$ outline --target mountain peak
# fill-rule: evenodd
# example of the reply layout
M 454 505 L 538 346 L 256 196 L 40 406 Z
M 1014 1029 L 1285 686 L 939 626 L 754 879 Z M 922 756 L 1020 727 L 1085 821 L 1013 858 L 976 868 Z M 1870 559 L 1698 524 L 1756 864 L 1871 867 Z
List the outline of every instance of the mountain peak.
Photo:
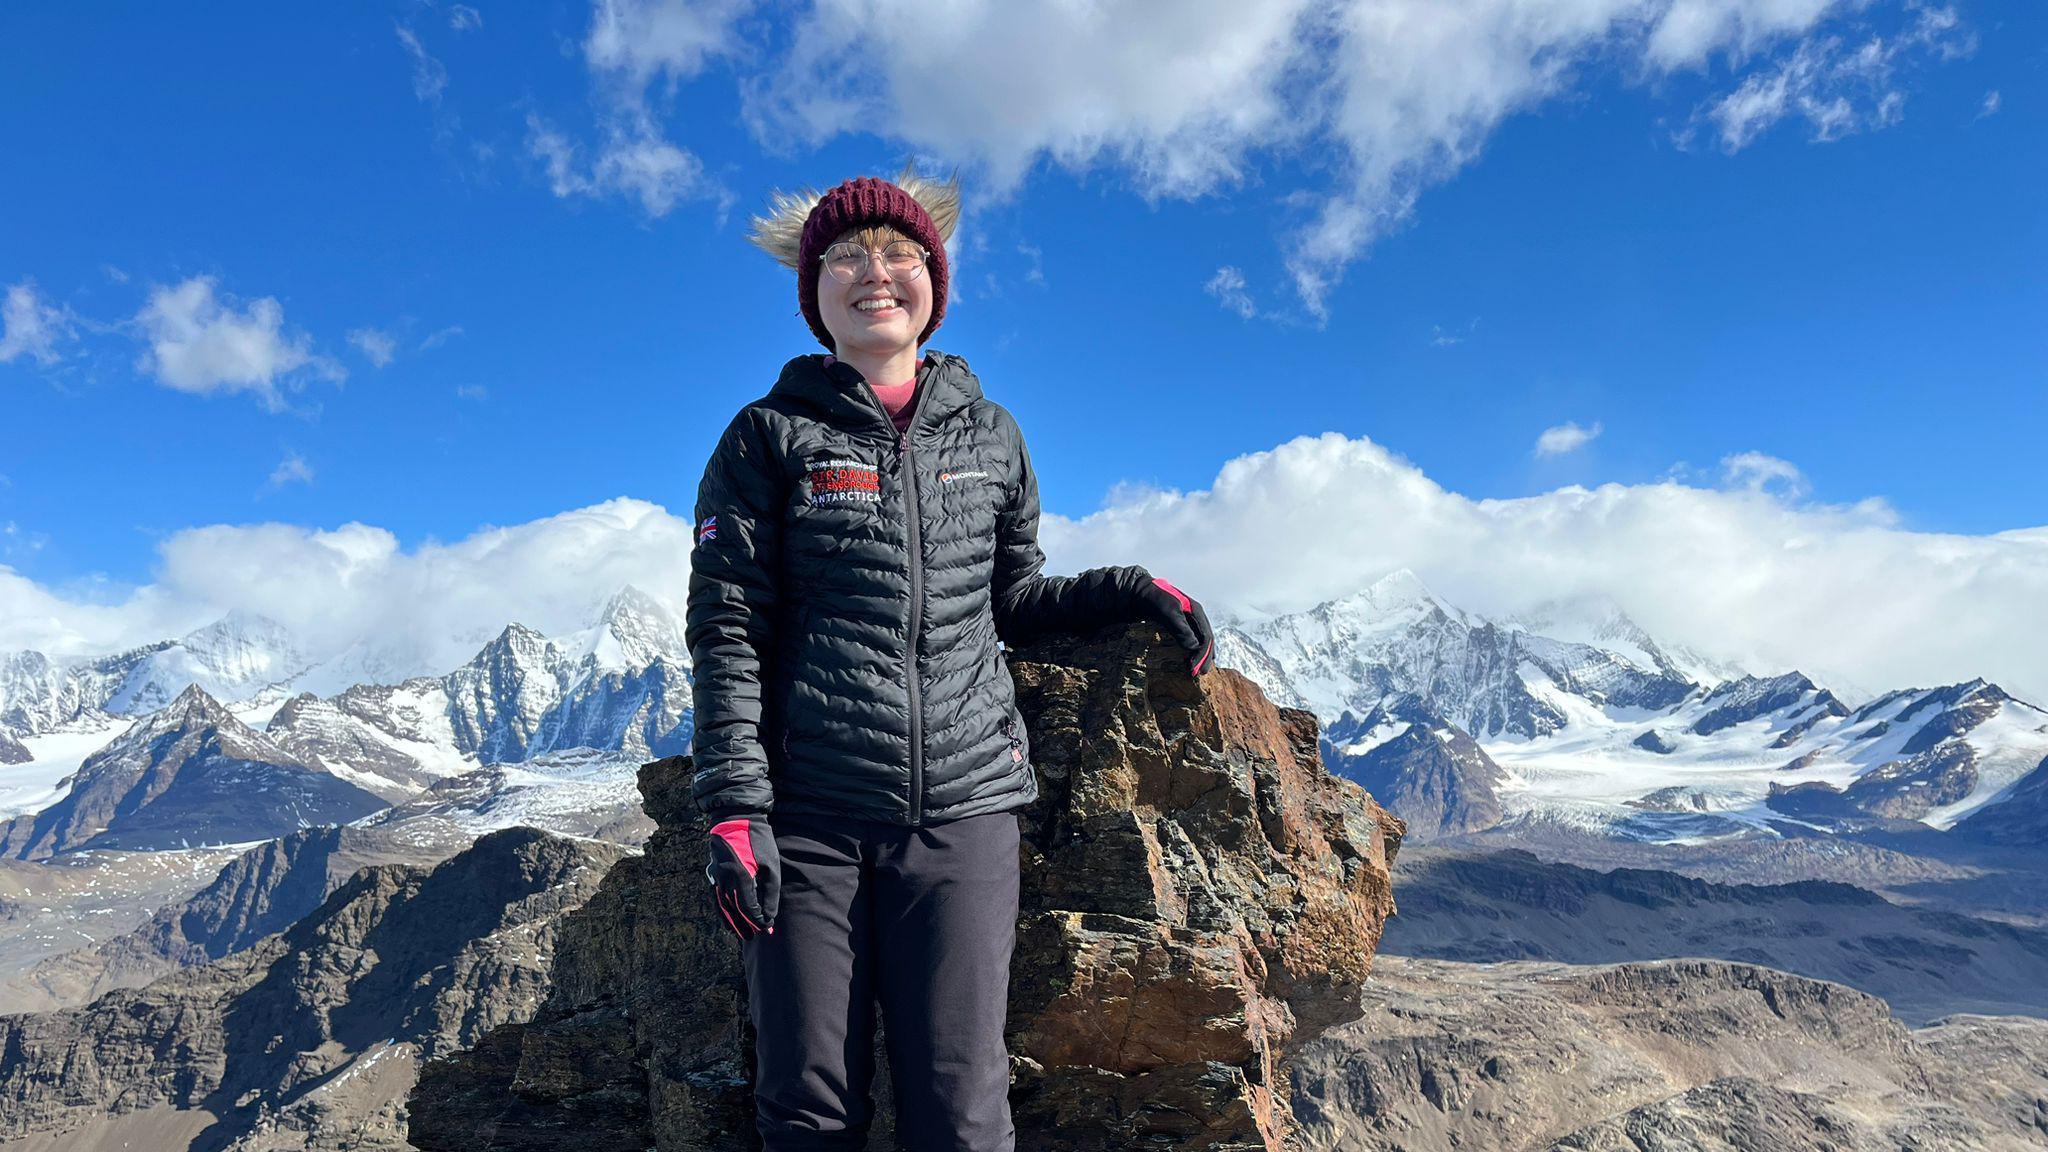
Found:
M 1357 615 L 1372 622 L 1394 619 L 1407 619 L 1439 612 L 1452 620 L 1469 622 L 1466 614 L 1435 595 L 1416 573 L 1406 567 L 1393 570 L 1358 592 L 1327 602 L 1321 608 L 1327 614 Z
M 190 722 L 215 723 L 222 719 L 232 719 L 226 709 L 197 683 L 188 685 L 164 708 L 151 719 L 166 724 L 185 724 Z
M 645 667 L 662 657 L 679 664 L 689 663 L 682 621 L 664 602 L 628 583 L 609 599 L 595 627 L 568 640 L 573 650 L 579 650 L 603 669 L 627 670 Z

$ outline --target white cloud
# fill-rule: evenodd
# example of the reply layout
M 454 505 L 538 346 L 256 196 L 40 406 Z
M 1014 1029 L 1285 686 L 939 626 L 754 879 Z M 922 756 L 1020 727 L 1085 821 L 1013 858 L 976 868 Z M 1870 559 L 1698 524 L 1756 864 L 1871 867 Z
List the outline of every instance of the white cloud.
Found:
M 742 0 L 597 0 L 583 48 L 599 107 L 596 146 L 585 146 L 537 115 L 528 114 L 527 153 L 543 166 L 550 190 L 560 198 L 621 196 L 637 201 L 649 217 L 663 217 L 684 199 L 707 198 L 725 202 L 728 195 L 706 176 L 700 158 L 669 140 L 661 125 L 661 112 L 673 99 L 678 84 L 699 74 L 710 60 L 740 48 L 732 28 L 750 9 Z M 659 81 L 661 92 L 648 91 Z
M 798 24 L 786 63 L 762 76 L 748 91 L 748 114 L 763 139 L 819 142 L 838 133 L 883 130 L 937 154 L 981 165 L 1000 189 L 1014 186 L 1041 155 L 1078 170 L 1104 159 L 1130 168 L 1149 191 L 1192 195 L 1239 179 L 1254 141 L 1279 141 L 1291 132 L 1274 69 L 1294 54 L 1294 37 L 1313 7 L 1304 0 L 1182 0 L 1167 14 L 1150 3 L 1018 4 L 989 0 L 941 3 L 910 1 L 881 5 L 819 2 Z
M 1805 119 L 1816 142 L 1829 142 L 1859 132 L 1892 126 L 1902 118 L 1906 97 L 1897 75 L 1902 63 L 1920 53 L 1930 53 L 1945 59 L 1972 51 L 1975 39 L 1963 30 L 1953 8 L 1916 8 L 1913 22 L 1895 37 L 1874 36 L 1852 43 L 1835 36 L 1816 37 L 1801 44 L 1788 58 L 1745 79 L 1736 89 L 1698 111 L 1694 119 L 1711 122 L 1723 150 L 1731 153 L 1746 147 L 1774 125 L 1792 116 Z
M 482 26 L 482 15 L 477 9 L 468 5 L 458 3 L 451 6 L 449 10 L 449 27 L 456 32 L 463 32 L 473 30 Z
M 1479 321 L 1478 317 L 1474 317 L 1465 324 L 1457 328 L 1447 329 L 1440 325 L 1433 325 L 1430 343 L 1434 347 L 1453 347 L 1468 340 L 1475 333 Z
M 1976 119 L 1982 119 L 1996 114 L 2002 106 L 2002 97 L 1999 90 L 1994 89 L 1987 92 L 1981 103 Z
M 59 345 L 72 338 L 75 331 L 75 321 L 68 309 L 49 304 L 40 296 L 33 281 L 25 280 L 7 288 L 0 305 L 0 363 L 10 363 L 26 355 L 45 367 L 60 360 Z
M 278 488 L 290 483 L 312 484 L 315 475 L 314 470 L 298 452 L 288 452 L 269 476 L 268 485 L 272 488 Z
M 463 328 L 458 325 L 452 325 L 437 330 L 422 339 L 418 346 L 418 350 L 423 352 L 437 348 L 444 344 L 449 340 L 464 334 Z
M 1041 531 L 1053 572 L 1071 572 L 1100 564 L 1141 563 L 1208 603 L 1270 611 L 1297 610 L 1349 592 L 1398 567 L 1410 567 L 1450 601 L 1487 614 L 1520 611 L 1548 598 L 1609 593 L 1658 638 L 1771 668 L 1829 668 L 1869 686 L 1932 684 L 1983 675 L 2037 695 L 2048 690 L 2048 652 L 2036 640 L 2048 632 L 2048 528 L 1981 536 L 1907 531 L 1881 498 L 1838 507 L 1800 502 L 1796 467 L 1760 454 L 1737 456 L 1729 488 L 1699 487 L 1669 481 L 1636 485 L 1569 486 L 1523 499 L 1475 499 L 1443 489 L 1412 464 L 1370 440 L 1328 433 L 1231 460 L 1206 491 L 1120 490 L 1103 510 L 1077 520 L 1048 514 Z
M 1582 427 L 1574 421 L 1545 429 L 1539 436 L 1534 449 L 1537 456 L 1552 456 L 1565 454 L 1576 450 L 1600 435 L 1602 430 L 1601 422 L 1595 421 L 1590 428 Z
M 410 648 L 414 671 L 447 671 L 514 620 L 555 634 L 584 626 L 609 594 L 629 582 L 680 607 L 687 592 L 690 524 L 649 503 L 622 499 L 518 525 L 483 528 L 453 543 L 429 542 L 407 549 L 387 530 L 353 522 L 329 531 L 276 523 L 191 528 L 173 534 L 160 545 L 155 580 L 142 587 L 50 590 L 0 564 L 0 651 L 30 648 L 61 654 L 109 651 L 182 634 L 238 607 L 273 618 L 291 628 L 314 658 L 332 655 L 364 636 L 386 647 Z
M 799 19 L 782 55 L 743 85 L 745 117 L 764 145 L 819 144 L 838 135 L 878 135 L 977 170 L 997 196 L 1017 188 L 1037 163 L 1122 170 L 1145 196 L 1200 196 L 1258 182 L 1261 160 L 1313 157 L 1316 183 L 1274 192 L 1288 271 L 1304 307 L 1319 317 L 1346 267 L 1380 237 L 1407 220 L 1423 190 L 1450 177 L 1475 158 L 1503 120 L 1574 90 L 1588 75 L 1608 73 L 1652 88 L 1671 73 L 1706 69 L 1721 56 L 1737 71 L 1820 32 L 1827 23 L 1886 0 L 1186 0 L 1169 11 L 1142 0 L 1034 6 L 990 0 L 894 0 L 884 5 L 818 0 Z M 1949 55 L 1955 13 L 1913 4 L 1914 29 L 1886 43 Z M 1881 100 L 1873 109 L 1853 103 L 1847 119 L 1870 128 L 1897 114 Z M 711 42 L 730 52 L 730 28 L 721 23 Z M 648 66 L 629 56 L 621 68 L 644 77 Z M 1839 115 L 1827 130 L 1849 130 Z
M 439 103 L 449 81 L 447 71 L 440 61 L 428 53 L 412 28 L 404 24 L 398 24 L 393 27 L 398 41 L 413 61 L 413 88 L 416 98 L 427 103 Z
M 1171 579 L 1214 610 L 1293 611 L 1351 592 L 1399 566 L 1411 568 L 1448 600 L 1484 614 L 1509 614 L 1553 597 L 1610 594 L 1657 638 L 1771 669 L 1826 668 L 1870 687 L 1929 685 L 1983 675 L 2039 700 L 2048 673 L 2048 526 L 1982 536 L 1908 531 L 1880 498 L 1845 506 L 1805 504 L 1783 485 L 1798 469 L 1758 453 L 1732 457 L 1726 487 L 1658 483 L 1567 487 L 1519 499 L 1476 499 L 1443 489 L 1409 462 L 1370 440 L 1326 432 L 1228 461 L 1207 489 L 1185 493 L 1120 484 L 1100 512 L 1076 519 L 1048 513 L 1041 528 L 1051 573 L 1135 562 Z M 581 626 L 616 587 L 631 582 L 678 605 L 687 598 L 689 523 L 654 505 L 623 499 L 512 527 L 481 529 L 462 540 L 403 548 L 388 531 L 356 523 L 326 532 L 274 523 L 178 531 L 161 545 L 156 581 L 138 589 L 56 594 L 0 566 L 0 649 L 103 650 L 179 634 L 237 606 L 275 618 L 301 633 L 314 651 L 332 651 L 363 635 L 418 643 L 420 670 L 452 668 L 511 619 L 554 633 Z
M 1216 299 L 1225 307 L 1246 320 L 1256 316 L 1257 307 L 1247 291 L 1246 281 L 1241 271 L 1235 267 L 1226 265 L 1218 268 L 1216 273 L 1205 283 L 1205 291 Z
M 346 374 L 336 362 L 314 354 L 308 334 L 286 330 L 281 306 L 275 298 L 263 297 L 238 310 L 232 297 L 217 296 L 214 277 L 199 276 L 170 287 L 156 286 L 135 320 L 151 347 L 138 359 L 138 367 L 168 387 L 197 394 L 246 391 L 254 394 L 268 409 L 277 410 L 284 406 L 279 386 L 298 388 L 306 375 L 339 381 Z
M 590 28 L 582 47 L 592 69 L 613 74 L 631 89 L 643 88 L 659 76 L 673 83 L 696 76 L 710 59 L 739 48 L 733 24 L 749 10 L 744 0 L 596 0 Z
M 650 118 L 636 116 L 607 124 L 602 130 L 603 141 L 595 157 L 586 161 L 583 147 L 536 116 L 528 116 L 528 153 L 543 164 L 550 189 L 559 198 L 621 195 L 638 201 L 648 217 L 664 217 L 678 202 L 706 190 L 701 162 L 695 155 L 672 144 L 662 136 Z
M 454 391 L 457 398 L 482 402 L 488 398 L 488 388 L 484 385 L 478 384 L 458 385 Z
M 1723 457 L 1721 461 L 1724 483 L 1753 492 L 1763 492 L 1775 484 L 1782 493 L 1794 498 L 1802 496 L 1808 491 L 1808 482 L 1800 469 L 1788 461 L 1756 451 L 1750 451 Z
M 352 330 L 347 333 L 347 339 L 374 367 L 381 368 L 387 366 L 395 357 L 396 341 L 390 334 L 378 329 L 366 327 Z

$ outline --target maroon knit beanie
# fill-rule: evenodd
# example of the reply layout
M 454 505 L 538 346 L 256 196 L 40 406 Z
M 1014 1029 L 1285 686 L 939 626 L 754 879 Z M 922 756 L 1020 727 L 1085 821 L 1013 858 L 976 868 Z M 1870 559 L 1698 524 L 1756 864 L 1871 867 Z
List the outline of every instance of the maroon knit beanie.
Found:
M 824 194 L 808 215 L 800 238 L 798 270 L 800 308 L 815 335 L 829 349 L 835 348 L 832 336 L 822 321 L 817 298 L 820 258 L 826 248 L 849 229 L 888 223 L 930 252 L 926 274 L 931 279 L 933 299 L 931 317 L 916 341 L 921 346 L 939 325 L 945 311 L 948 283 L 948 267 L 944 244 L 929 214 L 916 199 L 895 183 L 872 177 L 860 177 L 846 181 Z

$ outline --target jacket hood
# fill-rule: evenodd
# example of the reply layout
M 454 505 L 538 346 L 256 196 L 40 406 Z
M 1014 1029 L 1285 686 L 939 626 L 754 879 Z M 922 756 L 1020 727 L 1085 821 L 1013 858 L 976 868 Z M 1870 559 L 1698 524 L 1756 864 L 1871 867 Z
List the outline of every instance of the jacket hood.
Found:
M 865 387 L 861 372 L 840 360 L 827 365 L 824 352 L 795 357 L 787 362 L 769 395 L 795 401 L 815 410 L 822 418 L 848 431 L 879 430 L 878 421 L 886 423 L 888 418 Z M 984 397 L 981 387 L 963 357 L 928 349 L 918 366 L 918 424 L 932 424 Z

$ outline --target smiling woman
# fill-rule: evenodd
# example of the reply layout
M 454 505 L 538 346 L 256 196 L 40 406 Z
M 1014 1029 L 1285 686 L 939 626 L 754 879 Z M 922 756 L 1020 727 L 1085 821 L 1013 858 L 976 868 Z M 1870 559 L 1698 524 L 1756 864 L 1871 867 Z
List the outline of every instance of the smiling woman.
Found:
M 707 876 L 716 910 L 742 942 L 756 1039 L 756 1123 L 766 1149 L 864 1146 L 871 1121 L 871 1004 L 879 999 L 890 1045 L 899 1137 L 915 1148 L 1013 1149 L 1004 1025 L 1019 898 L 1019 811 L 1039 795 L 1027 733 L 1000 645 L 1047 631 L 1086 631 L 1121 620 L 1153 619 L 1189 652 L 1191 673 L 1207 671 L 1213 642 L 1202 606 L 1141 567 L 1101 567 L 1072 578 L 1042 575 L 1037 482 L 1014 417 L 989 399 L 961 357 L 920 349 L 944 317 L 949 270 L 944 245 L 957 217 L 958 187 L 905 174 L 895 183 L 863 176 L 824 193 L 780 197 L 774 214 L 756 221 L 754 241 L 797 272 L 802 314 L 829 352 L 790 359 L 772 390 L 733 418 L 708 462 L 697 499 L 686 636 L 694 663 L 694 800 L 709 819 Z

